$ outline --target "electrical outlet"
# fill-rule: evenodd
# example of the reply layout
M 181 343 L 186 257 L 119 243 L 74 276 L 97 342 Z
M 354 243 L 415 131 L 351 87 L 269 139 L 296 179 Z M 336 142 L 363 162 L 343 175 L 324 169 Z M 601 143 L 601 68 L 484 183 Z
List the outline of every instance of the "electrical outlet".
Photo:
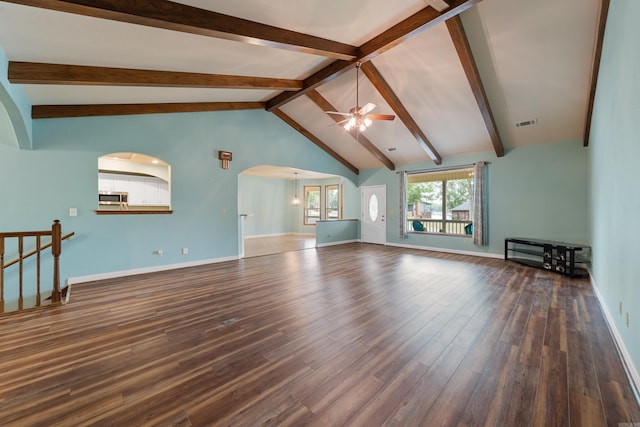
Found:
M 76 217 L 78 215 L 77 208 L 69 208 L 69 216 L 72 217 Z
M 184 247 L 183 249 L 182 247 L 182 253 L 183 255 L 187 255 L 189 252 L 188 248 Z

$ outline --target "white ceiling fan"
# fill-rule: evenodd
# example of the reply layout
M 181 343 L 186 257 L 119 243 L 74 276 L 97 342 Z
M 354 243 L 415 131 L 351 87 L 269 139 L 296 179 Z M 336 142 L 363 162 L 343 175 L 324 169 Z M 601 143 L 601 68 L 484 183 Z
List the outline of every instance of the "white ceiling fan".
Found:
M 356 106 L 350 109 L 349 113 L 330 111 L 326 111 L 327 114 L 331 114 L 344 116 L 347 117 L 343 120 L 336 122 L 336 124 L 341 125 L 348 131 L 355 130 L 358 132 L 363 132 L 371 125 L 374 120 L 385 120 L 390 121 L 395 119 L 395 115 L 383 114 L 368 114 L 377 106 L 372 103 L 368 103 L 362 107 L 359 106 L 359 85 L 358 78 L 359 76 L 360 62 L 356 62 Z

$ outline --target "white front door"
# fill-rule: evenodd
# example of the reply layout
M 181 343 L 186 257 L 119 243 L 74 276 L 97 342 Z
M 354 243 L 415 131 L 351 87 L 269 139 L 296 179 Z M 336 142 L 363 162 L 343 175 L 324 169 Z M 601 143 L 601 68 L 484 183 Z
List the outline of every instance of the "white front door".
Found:
M 380 186 L 366 186 L 361 188 L 361 205 L 362 209 L 361 216 L 361 241 L 367 243 L 386 244 L 386 185 Z

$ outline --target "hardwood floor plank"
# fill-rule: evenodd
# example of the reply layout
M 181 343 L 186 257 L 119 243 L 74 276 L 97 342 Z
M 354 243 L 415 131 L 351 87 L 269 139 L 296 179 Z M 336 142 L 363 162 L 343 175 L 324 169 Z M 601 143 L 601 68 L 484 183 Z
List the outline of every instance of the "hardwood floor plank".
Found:
M 401 371 L 380 390 L 353 418 L 349 420 L 349 425 L 366 427 L 380 424 L 381 421 L 387 419 L 400 403 L 411 391 L 422 377 L 426 374 L 428 367 L 416 361 L 410 361 L 405 365 Z
M 266 367 L 260 372 L 255 372 L 259 381 L 244 383 L 239 383 L 235 386 L 186 410 L 191 422 L 196 425 L 205 425 L 211 423 L 224 423 L 229 421 L 234 415 L 258 402 L 263 398 L 281 387 L 286 387 L 290 383 L 310 372 L 311 368 L 302 362 L 292 358 L 278 364 L 274 367 Z
M 600 392 L 596 373 L 589 344 L 578 331 L 570 330 L 568 333 L 568 351 L 571 356 L 568 362 L 568 375 L 569 389 L 583 395 L 599 400 L 600 398 Z
M 527 323 L 524 337 L 520 346 L 521 348 L 519 362 L 524 365 L 536 368 L 540 366 L 541 362 L 544 339 L 547 322 L 546 317 L 542 317 L 538 315 L 534 315 L 533 311 Z
M 538 368 L 516 363 L 510 375 L 509 383 L 507 385 L 505 395 L 509 397 L 504 401 L 497 421 L 496 426 L 530 426 L 533 419 L 535 408 L 534 408 L 539 372 Z
M 480 377 L 479 374 L 467 369 L 460 367 L 456 371 L 423 419 L 421 424 L 432 426 L 452 427 L 456 426 L 464 408 L 476 385 Z
M 501 260 L 364 244 L 310 249 L 75 285 L 68 305 L 0 316 L 0 425 L 132 425 L 232 425 L 236 426 L 279 425 L 457 425 L 461 426 L 610 425 L 640 421 L 640 411 L 589 280 L 568 278 Z
M 510 396 L 505 394 L 507 385 L 517 359 L 518 351 L 518 347 L 507 343 L 499 342 L 492 357 L 486 366 L 479 381 L 462 413 L 460 420 L 460 424 L 466 426 L 494 426 L 502 407 L 504 401 L 510 399 Z
M 358 381 L 353 384 L 344 394 L 346 394 L 345 398 L 338 398 L 332 406 L 327 407 L 313 419 L 309 425 L 311 427 L 315 426 L 320 427 L 343 425 L 383 387 L 384 383 L 378 379 L 370 375 L 366 375 Z
M 567 354 L 557 349 L 545 346 L 543 352 L 540 373 L 540 377 L 536 394 L 536 400 L 535 413 L 533 421 L 533 426 L 538 427 L 543 427 L 548 425 L 561 426 L 569 426 L 568 400 L 567 375 Z
M 575 390 L 570 390 L 570 425 L 574 427 L 598 427 L 607 425 L 601 402 L 597 399 L 582 394 Z
M 421 425 L 423 419 L 444 388 L 466 354 L 467 349 L 458 346 L 452 345 L 445 350 L 429 369 L 427 373 L 421 377 L 418 383 L 413 389 L 410 394 L 405 397 L 385 422 L 384 426 L 402 426 Z
M 370 376 L 369 371 L 374 367 L 381 354 L 385 354 L 385 350 L 381 347 L 377 347 L 368 351 L 344 369 L 332 376 L 318 388 L 300 401 L 315 414 L 317 414 L 337 400 L 345 391 L 351 387 L 353 383 L 358 382 L 364 376 Z

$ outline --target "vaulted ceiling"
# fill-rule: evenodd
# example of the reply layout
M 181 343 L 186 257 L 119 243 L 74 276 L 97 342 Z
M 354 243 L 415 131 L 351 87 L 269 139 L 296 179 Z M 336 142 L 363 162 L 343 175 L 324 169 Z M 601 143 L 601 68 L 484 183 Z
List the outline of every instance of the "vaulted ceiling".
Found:
M 9 59 L 9 82 L 22 85 L 33 106 L 33 119 L 45 118 L 250 109 L 261 109 L 274 114 L 355 172 L 361 169 L 427 161 L 440 164 L 444 157 L 490 151 L 501 157 L 511 148 L 535 144 L 581 139 L 588 143 L 588 125 L 599 56 L 599 47 L 608 0 L 409 0 L 402 2 L 379 0 L 328 1 L 324 0 L 239 0 L 125 1 L 107 0 L 0 0 L 0 45 Z M 356 77 L 360 104 L 376 103 L 375 114 L 395 114 L 394 121 L 376 121 L 363 133 L 350 133 L 334 123 L 344 118 L 325 111 L 348 111 L 356 105 Z M 515 126 L 522 122 L 534 122 L 525 126 Z

